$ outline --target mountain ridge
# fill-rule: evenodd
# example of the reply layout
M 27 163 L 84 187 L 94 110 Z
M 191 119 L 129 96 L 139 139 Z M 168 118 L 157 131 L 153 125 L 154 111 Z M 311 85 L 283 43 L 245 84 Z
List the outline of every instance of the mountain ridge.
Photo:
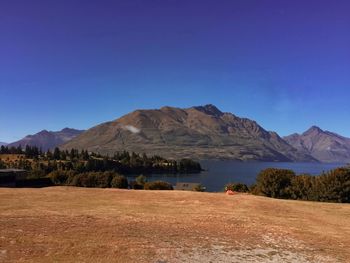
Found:
M 8 144 L 7 147 L 19 147 L 17 146 L 26 147 L 27 145 L 32 146 L 36 146 L 40 148 L 45 151 L 49 149 L 52 149 L 72 139 L 83 132 L 83 130 L 78 130 L 70 128 L 65 128 L 59 131 L 49 131 L 45 129 L 40 131 L 37 133 L 32 135 L 28 135 L 21 139 L 17 141 Z
M 288 136 L 283 137 L 289 144 L 300 151 L 310 155 L 322 162 L 336 162 L 345 163 L 350 161 L 350 138 L 345 137 L 333 132 L 327 131 L 320 128 L 316 126 L 313 126 L 301 134 L 295 133 Z
M 317 161 L 314 158 L 292 147 L 276 133 L 267 131 L 256 122 L 250 119 L 238 117 L 234 114 L 220 111 L 216 106 L 210 104 L 186 108 L 179 108 L 166 106 L 159 109 L 143 110 L 136 110 L 117 119 L 93 127 L 61 146 L 65 149 L 72 148 L 85 149 L 106 154 L 112 154 L 116 152 L 125 150 L 151 154 L 158 154 L 170 158 L 181 158 L 188 157 L 200 159 L 225 159 L 271 161 Z

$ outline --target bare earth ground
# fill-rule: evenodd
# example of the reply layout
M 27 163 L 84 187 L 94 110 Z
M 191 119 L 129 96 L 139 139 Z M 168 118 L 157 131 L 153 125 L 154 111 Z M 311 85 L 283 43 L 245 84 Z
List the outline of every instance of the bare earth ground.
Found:
M 180 262 L 350 262 L 350 205 L 280 200 L 246 195 L 227 196 L 219 193 L 207 193 L 172 191 L 141 191 L 106 189 L 93 189 L 65 187 L 53 187 L 40 189 L 0 189 L 0 262 Z

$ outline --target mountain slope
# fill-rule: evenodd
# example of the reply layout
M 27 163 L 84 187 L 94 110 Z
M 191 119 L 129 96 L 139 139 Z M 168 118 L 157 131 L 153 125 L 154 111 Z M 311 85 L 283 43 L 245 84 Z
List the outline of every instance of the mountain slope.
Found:
M 306 154 L 310 154 L 315 158 L 322 162 L 350 162 L 350 139 L 328 131 L 324 131 L 318 127 L 314 126 L 302 134 L 292 134 L 283 138 L 291 145 Z
M 0 142 L 0 146 L 4 146 L 8 145 L 8 143 L 2 142 Z
M 88 130 L 62 146 L 62 148 L 75 148 L 111 154 L 124 150 L 152 154 L 158 154 L 170 158 L 179 158 L 188 157 L 201 159 L 210 158 L 224 158 L 242 160 L 287 161 L 315 161 L 312 157 L 293 148 L 275 133 L 266 131 L 254 121 L 244 118 L 240 118 L 230 113 L 223 113 L 212 105 L 208 105 L 184 109 L 169 107 L 165 107 L 155 110 L 137 110 L 114 121 L 103 123 Z
M 72 139 L 83 132 L 82 130 L 70 129 L 71 128 L 66 128 L 59 131 L 55 131 L 57 132 L 51 131 L 43 130 L 38 133 L 33 135 L 29 135 L 20 140 L 7 145 L 7 146 L 11 147 L 13 146 L 17 147 L 20 146 L 24 147 L 28 145 L 32 146 L 36 146 L 43 149 L 43 150 L 52 149 Z

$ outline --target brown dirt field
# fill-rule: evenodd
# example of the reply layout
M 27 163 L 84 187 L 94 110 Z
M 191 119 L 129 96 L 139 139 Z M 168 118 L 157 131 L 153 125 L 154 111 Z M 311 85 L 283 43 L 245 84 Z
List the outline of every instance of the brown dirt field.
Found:
M 183 262 L 350 262 L 350 205 L 295 201 L 279 200 L 242 194 L 233 196 L 227 196 L 223 194 L 174 191 L 142 191 L 107 189 L 93 189 L 66 187 L 53 187 L 38 189 L 12 189 L 0 188 L 0 262 Z

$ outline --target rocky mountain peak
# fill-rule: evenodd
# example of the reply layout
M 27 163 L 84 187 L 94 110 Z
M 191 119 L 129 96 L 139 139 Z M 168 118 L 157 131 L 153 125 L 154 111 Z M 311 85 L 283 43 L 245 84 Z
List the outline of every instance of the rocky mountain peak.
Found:
M 313 126 L 300 135 L 294 134 L 283 138 L 291 145 L 297 149 L 312 156 L 318 160 L 322 162 L 349 162 L 350 158 L 350 139 L 328 131 L 325 131 L 320 128 L 316 126 Z
M 72 132 L 76 131 L 77 131 L 77 130 L 70 128 L 67 127 L 63 129 L 62 128 L 61 132 L 71 132 L 74 131 Z
M 10 147 L 15 146 L 13 147 L 17 147 L 20 145 L 23 147 L 27 146 L 25 145 L 36 146 L 42 148 L 43 150 L 52 149 L 72 139 L 84 131 L 66 128 L 61 131 L 53 131 L 43 130 L 37 133 L 32 135 L 28 135 L 22 139 L 18 141 L 9 144 L 8 146 Z
M 317 126 L 313 126 L 311 127 L 306 131 L 302 134 L 303 136 L 312 135 L 323 133 L 323 130 Z
M 215 105 L 211 104 L 206 104 L 208 105 L 200 106 L 195 106 L 194 109 L 195 109 L 209 115 L 212 115 L 218 117 L 222 115 L 223 115 L 223 111 L 222 113 Z
M 279 137 L 277 133 L 270 133 L 265 130 L 254 121 L 246 118 L 241 118 L 229 113 L 223 113 L 215 106 L 211 104 L 186 108 L 164 107 L 160 109 L 140 110 L 129 113 L 112 122 L 107 122 L 91 128 L 82 134 L 63 145 L 63 149 L 77 148 L 109 154 L 113 154 L 117 151 L 124 150 L 163 156 L 176 159 L 181 158 L 209 159 L 213 158 L 218 159 L 222 158 L 226 159 L 249 160 L 276 161 L 314 161 L 313 157 L 303 154 L 299 155 L 297 151 Z M 136 128 L 139 132 L 133 132 Z

